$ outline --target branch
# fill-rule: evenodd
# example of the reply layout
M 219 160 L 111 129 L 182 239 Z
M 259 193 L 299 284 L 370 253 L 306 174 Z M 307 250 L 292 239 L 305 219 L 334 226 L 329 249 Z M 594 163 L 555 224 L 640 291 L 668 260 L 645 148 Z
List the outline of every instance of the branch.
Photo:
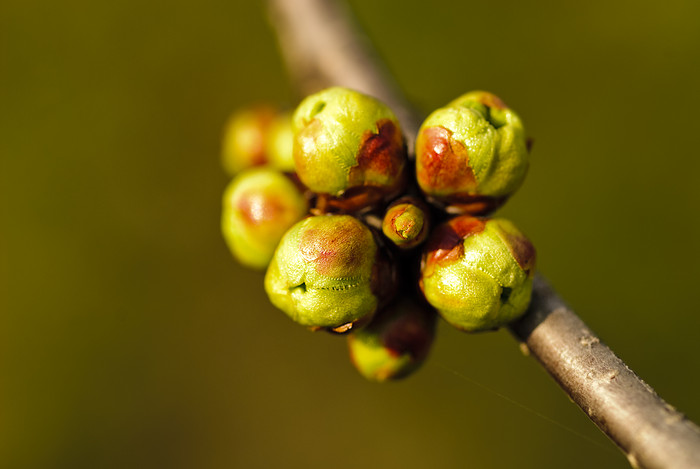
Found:
M 664 401 L 596 336 L 550 287 L 542 276 L 538 275 L 535 280 L 532 303 L 527 314 L 510 328 L 514 336 L 526 344 L 530 352 L 544 367 L 570 397 L 602 431 L 620 447 L 633 467 L 650 468 L 700 468 L 700 428 Z
M 413 138 L 417 133 L 421 122 L 382 63 L 373 53 L 370 42 L 349 22 L 350 12 L 344 3 L 330 0 L 303 0 L 297 1 L 269 0 L 272 24 L 275 28 L 284 59 L 297 89 L 304 96 L 334 85 L 350 88 L 378 98 L 390 107 L 397 117 L 406 135 L 410 153 L 413 148 Z
M 633 467 L 651 468 L 700 468 L 700 428 L 666 403 L 599 339 L 563 301 L 539 273 L 535 278 L 532 302 L 526 315 L 510 327 L 511 333 L 521 341 L 571 398 L 602 431 L 620 447 Z M 382 64 L 373 53 L 369 43 L 352 24 L 346 6 L 339 1 L 325 0 L 269 0 L 272 20 L 287 64 L 297 88 L 307 94 L 332 85 L 349 87 L 381 99 L 394 110 L 403 126 L 411 149 L 420 123 Z

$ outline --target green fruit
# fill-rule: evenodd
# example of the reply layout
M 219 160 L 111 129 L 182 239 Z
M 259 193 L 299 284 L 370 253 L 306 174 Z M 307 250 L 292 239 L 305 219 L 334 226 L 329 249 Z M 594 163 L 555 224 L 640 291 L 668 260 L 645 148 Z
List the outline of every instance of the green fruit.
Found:
M 400 190 L 404 180 L 403 174 L 406 158 L 406 150 L 399 123 L 391 110 L 378 100 L 355 91 L 335 86 L 312 95 L 302 101 L 293 116 L 294 144 L 293 148 L 296 171 L 301 181 L 312 191 L 334 197 L 345 197 L 350 188 L 352 197 L 361 191 L 366 199 L 366 193 L 371 193 L 371 202 Z
M 371 318 L 381 301 L 380 294 L 390 290 L 387 286 L 388 264 L 380 258 L 373 234 L 362 222 L 348 215 L 326 215 L 306 218 L 293 226 L 283 237 L 268 268 L 265 278 L 265 289 L 272 303 L 298 323 L 313 329 L 325 329 L 343 332 L 362 324 Z
M 248 267 L 263 269 L 267 267 L 282 236 L 289 228 L 306 214 L 308 207 L 306 199 L 291 180 L 275 170 L 264 168 L 254 168 L 240 173 L 229 185 L 224 193 L 221 225 L 223 235 L 232 253 L 237 260 Z
M 367 327 L 348 335 L 348 344 L 351 360 L 357 370 L 370 381 L 382 382 L 406 377 L 420 367 L 426 358 L 435 336 L 436 314 L 422 302 L 411 298 L 405 298 L 378 314 Z
M 225 126 L 222 151 L 222 163 L 224 168 L 229 175 L 233 176 L 245 169 L 266 164 L 268 160 L 267 146 L 268 130 L 276 116 L 276 111 L 269 107 L 260 106 L 239 110 L 231 116 Z
M 528 239 L 509 221 L 504 219 L 483 220 L 464 215 L 455 218 L 437 228 L 431 236 L 424 250 L 420 285 L 428 302 L 435 307 L 446 321 L 460 329 L 471 332 L 498 328 L 522 315 L 528 307 L 531 296 L 535 259 L 535 249 Z
M 487 213 L 502 205 L 522 184 L 528 169 L 528 151 L 521 119 L 497 97 L 491 93 L 476 91 L 464 95 L 429 115 L 420 128 L 416 143 L 416 171 L 418 183 L 425 194 L 431 199 L 447 206 L 454 212 L 477 214 Z

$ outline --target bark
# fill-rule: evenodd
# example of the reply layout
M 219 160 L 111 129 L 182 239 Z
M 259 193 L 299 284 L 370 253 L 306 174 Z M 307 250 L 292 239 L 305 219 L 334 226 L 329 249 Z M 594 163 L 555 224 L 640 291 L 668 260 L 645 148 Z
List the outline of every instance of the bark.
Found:
M 690 469 L 700 467 L 700 428 L 664 401 L 598 338 L 552 289 L 539 273 L 535 280 L 532 302 L 526 315 L 510 327 L 513 336 L 527 346 L 530 354 L 539 361 L 561 387 L 585 413 L 625 454 L 633 467 Z M 282 52 L 296 86 L 301 93 L 308 94 L 328 86 L 345 86 L 379 98 L 394 110 L 402 124 L 411 150 L 420 121 L 372 49 L 369 42 L 352 23 L 347 6 L 338 0 L 269 0 L 272 24 L 278 35 Z

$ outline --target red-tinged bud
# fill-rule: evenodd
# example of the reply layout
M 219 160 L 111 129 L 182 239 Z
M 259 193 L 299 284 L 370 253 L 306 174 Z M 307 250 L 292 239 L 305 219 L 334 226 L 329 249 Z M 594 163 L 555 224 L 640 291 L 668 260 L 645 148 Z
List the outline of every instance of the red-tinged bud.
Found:
M 427 357 L 435 336 L 436 316 L 435 312 L 421 300 L 405 298 L 392 305 L 378 314 L 367 327 L 348 335 L 348 343 L 351 360 L 357 370 L 366 378 L 371 381 L 381 382 L 403 378 L 415 371 L 420 367 Z
M 306 218 L 295 225 L 285 234 L 268 269 L 265 279 L 265 287 L 271 302 L 297 322 L 312 329 L 324 329 L 336 332 L 346 332 L 365 323 L 395 290 L 396 277 L 393 265 L 389 263 L 377 246 L 374 236 L 368 227 L 355 218 L 348 215 L 326 215 Z
M 423 203 L 414 198 L 407 197 L 401 199 L 390 206 L 386 212 L 382 224 L 382 231 L 387 238 L 398 247 L 402 249 L 410 249 L 415 247 L 422 243 L 427 237 L 430 230 L 429 215 L 427 209 Z
M 348 89 L 336 87 L 327 89 L 305 98 L 294 113 L 293 124 L 295 133 L 294 156 L 296 171 L 303 183 L 310 189 L 319 194 L 319 211 L 339 211 L 354 212 L 377 204 L 398 194 L 405 185 L 406 148 L 399 124 L 395 116 L 387 106 L 375 99 Z
M 466 215 L 455 218 L 437 228 L 431 236 L 424 250 L 420 285 L 428 302 L 438 310 L 445 320 L 460 329 L 473 332 L 497 328 L 515 319 L 524 313 L 530 301 L 535 260 L 535 249 L 528 239 L 510 222 L 504 219 L 483 220 Z
M 465 94 L 445 107 L 435 111 L 423 122 L 418 134 L 416 144 L 416 168 L 418 184 L 430 200 L 445 207 L 451 213 L 486 214 L 501 206 L 513 192 L 518 189 L 525 177 L 528 166 L 528 151 L 521 119 L 497 97 L 490 93 L 479 91 Z
M 230 183 L 225 192 L 223 200 L 222 222 L 222 233 L 234 257 L 246 266 L 258 269 L 266 268 L 283 234 L 307 213 L 308 205 L 303 195 L 292 180 L 277 171 L 265 168 L 254 168 L 242 172 Z
M 268 160 L 267 142 L 269 129 L 276 117 L 276 112 L 273 108 L 266 106 L 259 106 L 240 110 L 234 113 L 229 119 L 225 127 L 222 152 L 222 164 L 229 175 L 234 176 L 244 169 L 267 164 Z

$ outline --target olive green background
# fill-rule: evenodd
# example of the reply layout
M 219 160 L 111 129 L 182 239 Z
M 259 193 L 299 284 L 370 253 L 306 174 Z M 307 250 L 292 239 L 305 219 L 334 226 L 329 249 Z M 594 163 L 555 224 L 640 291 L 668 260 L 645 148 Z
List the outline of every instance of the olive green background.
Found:
M 347 361 L 344 339 L 299 328 L 266 302 L 261 274 L 248 272 L 233 262 L 219 234 L 220 195 L 227 181 L 218 160 L 221 129 L 228 114 L 237 107 L 263 101 L 293 106 L 298 100 L 285 74 L 261 3 L 237 1 L 112 2 L 4 0 L 0 12 L 0 468 L 424 468 L 624 468 L 627 461 L 567 398 L 532 358 L 524 357 L 507 331 L 466 336 L 441 323 L 435 349 L 421 372 L 401 383 L 378 385 L 365 382 Z M 495 91 L 520 114 L 535 141 L 530 174 L 523 188 L 503 209 L 537 244 L 540 270 L 594 330 L 661 395 L 693 419 L 700 421 L 699 221 L 700 123 L 700 3 L 691 0 L 556 2 L 431 2 L 352 0 L 358 18 L 412 101 L 425 113 L 470 89 Z

